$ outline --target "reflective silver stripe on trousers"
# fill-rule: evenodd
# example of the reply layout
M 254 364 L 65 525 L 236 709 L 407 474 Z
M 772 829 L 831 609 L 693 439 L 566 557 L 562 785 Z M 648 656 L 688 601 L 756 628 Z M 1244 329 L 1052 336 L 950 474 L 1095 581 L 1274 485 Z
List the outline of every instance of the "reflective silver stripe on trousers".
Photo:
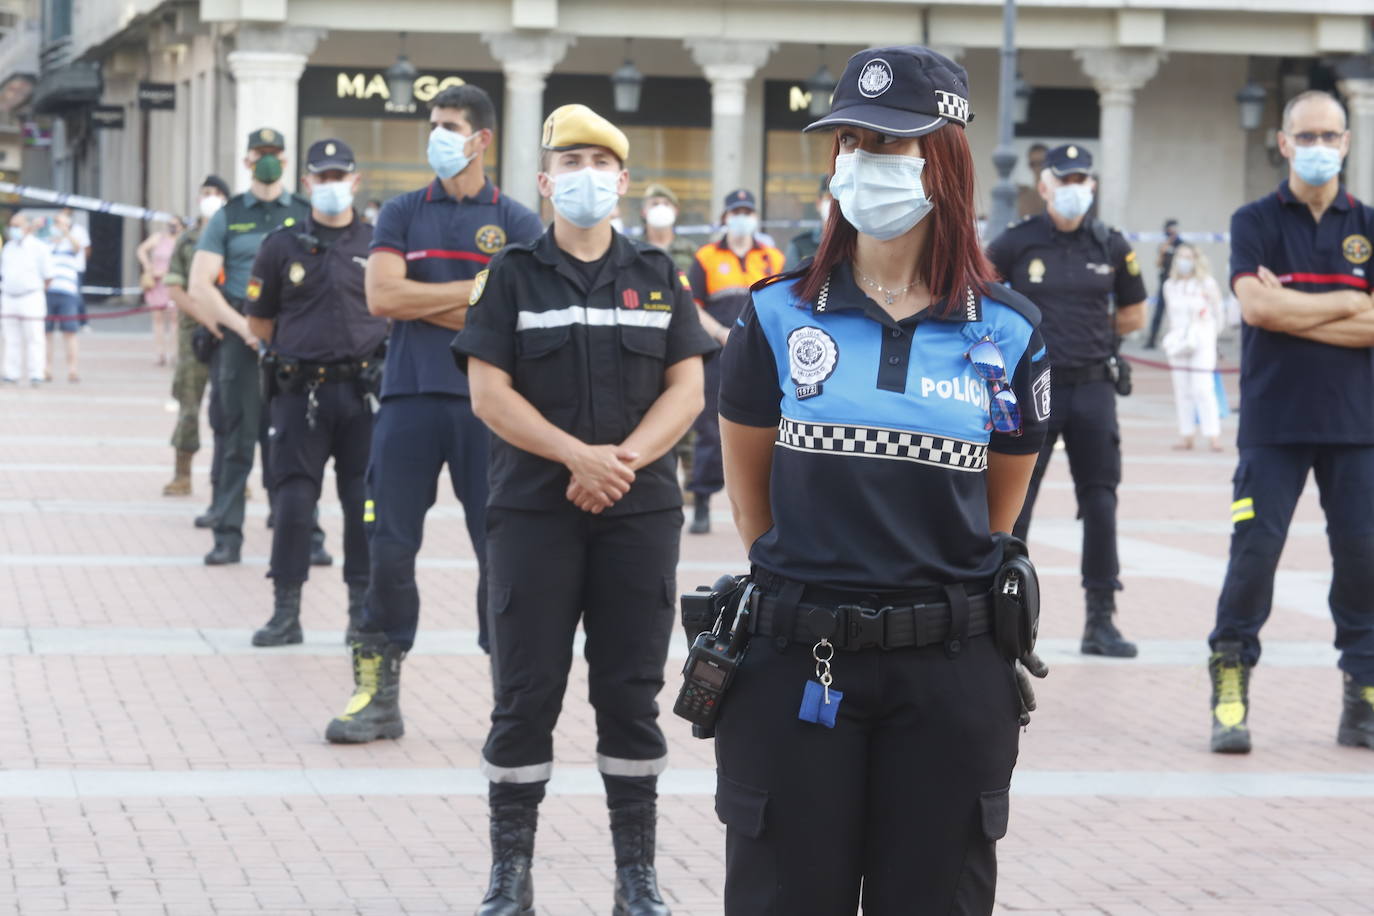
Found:
M 479 768 L 489 782 L 523 784 L 547 781 L 552 777 L 553 761 L 543 763 L 518 767 L 500 767 L 482 757 Z
M 604 755 L 598 754 L 597 759 L 598 770 L 604 775 L 626 777 L 635 777 L 656 776 L 667 770 L 668 760 L 667 754 L 656 759 L 638 760 L 611 757 Z
M 519 311 L 517 322 L 517 331 L 531 329 L 556 328 L 578 324 L 590 326 L 626 326 L 668 329 L 673 314 L 669 311 L 654 311 L 622 309 L 587 308 L 583 306 L 570 306 L 562 309 L 541 312 Z

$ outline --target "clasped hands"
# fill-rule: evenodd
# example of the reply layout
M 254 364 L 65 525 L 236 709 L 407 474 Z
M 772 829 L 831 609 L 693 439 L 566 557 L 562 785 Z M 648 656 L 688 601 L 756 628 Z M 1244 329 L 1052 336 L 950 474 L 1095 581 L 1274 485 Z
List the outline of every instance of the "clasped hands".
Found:
M 598 514 L 611 507 L 628 492 L 635 479 L 634 463 L 639 459 L 639 453 L 619 445 L 584 445 L 565 463 L 572 476 L 565 494 L 567 499 L 580 509 L 593 514 Z

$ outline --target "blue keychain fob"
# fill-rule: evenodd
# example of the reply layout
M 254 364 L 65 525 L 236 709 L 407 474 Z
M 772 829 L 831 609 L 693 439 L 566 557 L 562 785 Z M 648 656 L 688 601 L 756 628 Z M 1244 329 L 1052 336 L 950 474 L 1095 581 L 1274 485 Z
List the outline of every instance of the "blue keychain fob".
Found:
M 839 705 L 844 695 L 838 690 L 826 687 L 816 680 L 808 680 L 805 686 L 798 717 L 803 721 L 820 724 L 828 728 L 834 728 Z

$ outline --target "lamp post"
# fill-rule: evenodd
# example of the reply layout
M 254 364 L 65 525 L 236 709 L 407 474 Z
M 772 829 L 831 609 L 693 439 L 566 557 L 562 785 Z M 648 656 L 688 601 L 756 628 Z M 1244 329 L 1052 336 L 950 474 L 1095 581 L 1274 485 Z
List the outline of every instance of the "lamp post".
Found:
M 824 45 L 819 45 L 818 50 L 821 62 L 817 72 L 807 80 L 804 85 L 810 97 L 808 113 L 815 118 L 821 118 L 830 112 L 831 101 L 837 82 L 824 62 Z
M 1014 220 L 1016 213 L 1017 190 L 1010 177 L 1017 158 L 1013 145 L 1015 115 L 1017 71 L 1017 54 L 1015 44 L 1016 0 L 1004 0 L 1003 13 L 1003 36 L 998 99 L 998 145 L 992 158 L 999 177 L 992 193 L 985 234 L 989 239 L 995 236 Z
M 622 66 L 611 75 L 613 90 L 615 111 L 623 113 L 634 113 L 639 108 L 644 76 L 630 59 L 630 39 L 626 40 L 626 59 Z
M 414 82 L 418 76 L 418 71 L 409 61 L 404 52 L 404 32 L 401 36 L 402 49 L 394 63 L 384 71 L 384 78 L 387 84 L 388 92 L 385 109 L 392 112 L 413 113 L 416 108 L 414 101 Z
M 1239 90 L 1235 98 L 1239 108 L 1240 123 L 1243 130 L 1253 130 L 1261 126 L 1263 118 L 1265 105 L 1267 98 L 1267 91 L 1259 84 L 1252 80 Z

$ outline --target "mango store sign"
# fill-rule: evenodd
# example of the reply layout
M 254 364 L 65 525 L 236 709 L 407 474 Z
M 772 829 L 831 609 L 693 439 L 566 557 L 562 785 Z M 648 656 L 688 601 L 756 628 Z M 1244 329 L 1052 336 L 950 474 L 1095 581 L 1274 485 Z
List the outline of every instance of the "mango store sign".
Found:
M 363 100 L 378 99 L 384 102 L 390 99 L 390 92 L 384 74 L 380 72 L 338 72 L 336 78 L 336 98 L 341 99 L 359 99 Z M 413 96 L 416 102 L 428 102 L 441 91 L 452 86 L 461 86 L 467 82 L 456 74 L 442 77 L 426 74 L 418 76 L 413 83 Z

